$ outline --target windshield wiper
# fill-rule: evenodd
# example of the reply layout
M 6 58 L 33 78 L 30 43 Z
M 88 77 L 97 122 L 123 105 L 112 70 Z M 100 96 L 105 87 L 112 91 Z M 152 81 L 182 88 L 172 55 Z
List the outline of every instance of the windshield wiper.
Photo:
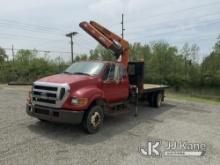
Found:
M 90 76 L 92 76 L 90 74 L 81 72 L 74 72 L 73 74 L 85 75 Z
M 67 74 L 72 74 L 72 73 L 65 71 L 62 73 Z

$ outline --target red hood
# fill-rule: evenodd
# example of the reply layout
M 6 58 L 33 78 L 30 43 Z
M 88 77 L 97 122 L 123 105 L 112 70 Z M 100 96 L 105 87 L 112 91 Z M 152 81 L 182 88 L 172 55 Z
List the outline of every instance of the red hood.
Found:
M 59 83 L 65 83 L 70 84 L 76 82 L 82 81 L 89 80 L 93 79 L 93 77 L 91 77 L 83 75 L 76 75 L 60 74 L 56 74 L 58 75 L 54 75 L 46 77 L 45 77 L 37 81 L 44 82 Z

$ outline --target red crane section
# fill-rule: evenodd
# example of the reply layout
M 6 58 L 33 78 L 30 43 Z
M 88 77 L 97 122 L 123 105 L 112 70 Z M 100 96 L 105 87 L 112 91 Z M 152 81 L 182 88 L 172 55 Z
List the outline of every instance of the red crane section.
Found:
M 101 25 L 93 21 L 90 21 L 90 23 L 86 22 L 82 22 L 79 24 L 82 29 L 84 30 L 95 39 L 102 45 L 107 49 L 109 49 L 113 51 L 116 58 L 117 58 L 118 60 L 121 55 L 121 60 L 120 62 L 124 64 L 127 68 L 129 55 L 128 53 L 129 47 L 129 43 L 121 37 L 110 31 Z

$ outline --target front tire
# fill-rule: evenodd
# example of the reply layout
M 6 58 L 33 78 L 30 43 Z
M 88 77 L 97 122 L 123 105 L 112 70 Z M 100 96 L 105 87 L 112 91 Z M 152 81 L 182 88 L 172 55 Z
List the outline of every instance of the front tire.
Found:
M 42 119 L 38 118 L 40 122 L 47 122 L 47 120 Z
M 97 106 L 93 106 L 90 110 L 86 111 L 85 115 L 83 119 L 83 124 L 82 122 L 84 130 L 88 133 L 91 134 L 98 132 L 98 130 L 102 127 L 103 123 L 104 115 L 103 110 L 101 106 L 95 105 Z

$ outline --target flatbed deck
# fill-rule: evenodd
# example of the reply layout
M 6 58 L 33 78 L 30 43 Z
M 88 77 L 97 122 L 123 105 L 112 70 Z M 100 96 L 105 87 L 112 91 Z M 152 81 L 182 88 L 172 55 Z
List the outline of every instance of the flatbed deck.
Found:
M 143 91 L 146 92 L 151 92 L 155 91 L 164 90 L 166 88 L 167 88 L 169 87 L 165 85 L 151 84 L 143 84 Z

